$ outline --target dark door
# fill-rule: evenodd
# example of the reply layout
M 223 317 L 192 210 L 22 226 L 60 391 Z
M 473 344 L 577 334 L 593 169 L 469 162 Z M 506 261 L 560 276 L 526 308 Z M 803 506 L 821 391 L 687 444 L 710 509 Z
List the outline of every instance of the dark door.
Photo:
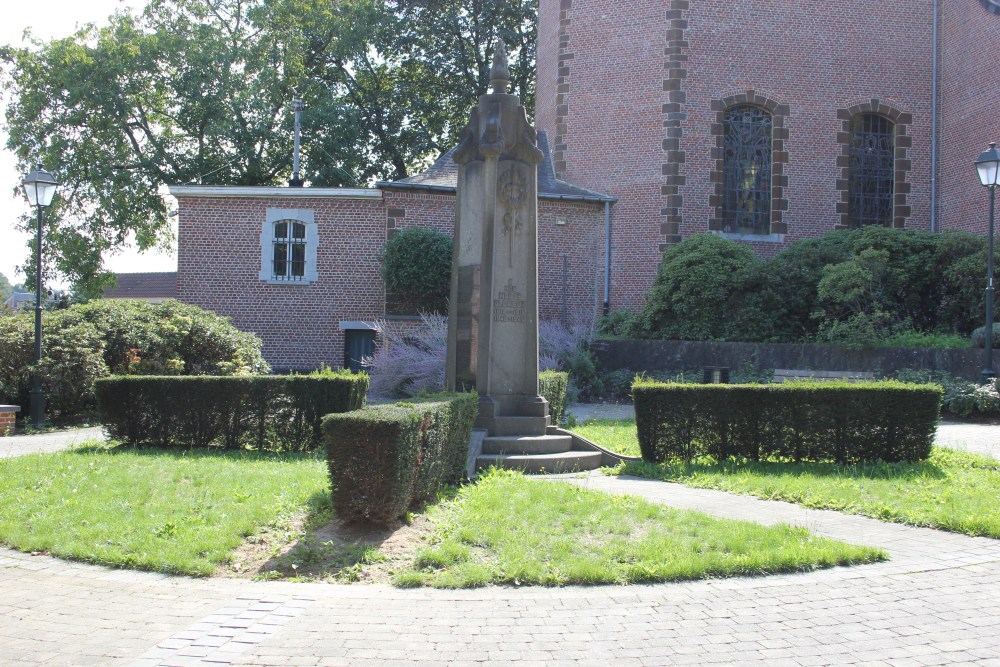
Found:
M 362 368 L 360 362 L 363 357 L 370 356 L 374 354 L 375 331 L 366 329 L 349 329 L 345 331 L 345 346 L 344 367 L 353 371 L 358 371 Z

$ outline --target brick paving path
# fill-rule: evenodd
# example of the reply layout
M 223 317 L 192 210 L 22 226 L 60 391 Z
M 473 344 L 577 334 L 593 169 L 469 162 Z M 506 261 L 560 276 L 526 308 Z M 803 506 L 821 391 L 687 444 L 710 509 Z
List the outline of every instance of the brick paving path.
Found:
M 0 549 L 0 665 L 344 665 L 505 663 L 567 665 L 763 664 L 774 665 L 873 664 L 910 665 L 961 664 L 1000 665 L 1000 541 L 878 522 L 870 519 L 650 480 L 591 475 L 564 480 L 611 493 L 628 493 L 673 506 L 762 523 L 784 522 L 804 526 L 820 535 L 885 548 L 893 558 L 885 563 L 791 575 L 627 587 L 495 588 L 467 591 L 399 590 L 381 586 L 308 584 L 185 578 L 115 570 Z M 991 450 L 998 427 L 959 424 L 950 432 L 971 448 Z M 57 445 L 45 433 L 20 446 L 19 452 Z M 2 438 L 0 452 L 15 452 L 15 438 Z

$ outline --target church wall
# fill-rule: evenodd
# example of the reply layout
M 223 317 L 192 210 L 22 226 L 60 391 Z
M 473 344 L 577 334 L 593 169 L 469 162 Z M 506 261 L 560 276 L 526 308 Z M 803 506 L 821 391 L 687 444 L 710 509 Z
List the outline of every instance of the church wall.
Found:
M 985 233 L 988 225 L 989 192 L 979 184 L 974 162 L 991 141 L 1000 142 L 1000 65 L 996 52 L 1000 44 L 1000 13 L 990 13 L 981 0 L 951 0 L 942 2 L 940 103 L 943 122 L 941 134 L 939 197 L 939 213 L 942 228 L 963 230 Z
M 641 0 L 625 3 L 609 0 L 541 0 L 540 35 L 549 33 L 553 5 L 562 4 L 555 90 L 551 86 L 553 58 L 539 59 L 538 122 L 556 137 L 553 148 L 557 175 L 575 184 L 616 195 L 612 307 L 639 307 L 652 283 L 663 246 L 717 226 L 718 120 L 722 100 L 773 105 L 785 118 L 775 137 L 775 198 L 771 242 L 751 244 L 760 255 L 771 256 L 790 241 L 823 233 L 839 226 L 843 209 L 843 146 L 840 142 L 848 109 L 868 108 L 897 118 L 906 135 L 897 135 L 897 167 L 905 170 L 895 209 L 897 227 L 929 228 L 931 2 L 873 3 L 854 0 L 831 3 L 756 0 L 738 3 L 709 0 Z

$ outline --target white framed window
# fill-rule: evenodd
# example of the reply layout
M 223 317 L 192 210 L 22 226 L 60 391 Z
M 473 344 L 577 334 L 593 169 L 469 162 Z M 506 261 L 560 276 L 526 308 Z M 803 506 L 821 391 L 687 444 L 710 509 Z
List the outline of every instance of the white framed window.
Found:
M 308 284 L 318 280 L 317 259 L 318 234 L 312 210 L 298 209 L 274 209 L 268 208 L 260 237 L 261 249 L 261 267 L 259 276 L 262 281 L 274 284 Z

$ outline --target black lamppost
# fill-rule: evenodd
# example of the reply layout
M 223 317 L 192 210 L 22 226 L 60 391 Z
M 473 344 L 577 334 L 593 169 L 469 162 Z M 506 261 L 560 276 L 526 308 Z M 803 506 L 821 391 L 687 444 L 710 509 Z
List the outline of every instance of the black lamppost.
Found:
M 995 142 L 991 142 L 988 149 L 981 154 L 976 162 L 977 169 L 981 183 L 990 190 L 987 282 L 985 302 L 986 326 L 984 340 L 984 364 L 982 375 L 984 382 L 989 383 L 996 375 L 993 369 L 992 359 L 993 325 L 993 306 L 994 290 L 993 283 L 994 269 L 993 264 L 994 240 L 995 199 L 997 185 L 1000 184 L 1000 151 L 997 150 Z
M 30 396 L 30 418 L 33 426 L 37 428 L 44 425 L 45 417 L 45 398 L 41 383 L 41 376 L 38 369 L 42 354 L 42 209 L 50 205 L 58 184 L 52 174 L 46 171 L 40 165 L 37 169 L 26 176 L 23 185 L 29 204 L 37 209 L 36 283 L 35 332 L 35 348 L 34 352 L 35 368 L 32 374 Z

